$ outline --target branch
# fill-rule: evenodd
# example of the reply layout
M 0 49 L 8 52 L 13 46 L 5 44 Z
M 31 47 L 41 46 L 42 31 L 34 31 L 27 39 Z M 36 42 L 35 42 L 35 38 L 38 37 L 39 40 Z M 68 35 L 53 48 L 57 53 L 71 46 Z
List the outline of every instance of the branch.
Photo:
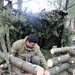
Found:
M 74 4 L 70 6 L 69 5 L 68 9 L 74 6 L 75 4 Z

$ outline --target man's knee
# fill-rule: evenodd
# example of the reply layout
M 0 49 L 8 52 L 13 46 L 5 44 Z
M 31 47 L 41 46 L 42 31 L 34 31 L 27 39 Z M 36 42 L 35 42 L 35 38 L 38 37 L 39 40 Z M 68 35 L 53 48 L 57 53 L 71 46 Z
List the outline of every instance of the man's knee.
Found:
M 32 56 L 31 63 L 38 65 L 40 65 L 40 58 L 37 56 Z

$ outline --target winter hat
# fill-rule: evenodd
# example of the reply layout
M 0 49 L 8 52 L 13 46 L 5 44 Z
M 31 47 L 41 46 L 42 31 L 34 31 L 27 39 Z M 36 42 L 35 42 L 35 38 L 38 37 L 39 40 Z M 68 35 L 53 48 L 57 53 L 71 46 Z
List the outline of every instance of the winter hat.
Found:
M 38 43 L 38 36 L 35 35 L 37 34 L 30 34 L 29 36 L 28 34 L 27 40 L 30 42 Z

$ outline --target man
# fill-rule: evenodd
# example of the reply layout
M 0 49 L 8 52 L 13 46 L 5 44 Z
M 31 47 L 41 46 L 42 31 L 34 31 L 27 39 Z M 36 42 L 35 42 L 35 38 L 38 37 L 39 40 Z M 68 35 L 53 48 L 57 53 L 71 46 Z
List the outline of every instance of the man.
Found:
M 41 51 L 40 52 L 40 48 L 37 43 L 38 43 L 38 38 L 35 34 L 31 34 L 27 36 L 26 35 L 25 39 L 21 39 L 13 43 L 12 47 L 11 48 L 11 53 L 15 56 L 20 58 L 31 63 L 38 65 L 40 65 L 40 63 L 41 63 L 44 69 L 48 69 L 48 67 L 46 63 L 46 61 Z

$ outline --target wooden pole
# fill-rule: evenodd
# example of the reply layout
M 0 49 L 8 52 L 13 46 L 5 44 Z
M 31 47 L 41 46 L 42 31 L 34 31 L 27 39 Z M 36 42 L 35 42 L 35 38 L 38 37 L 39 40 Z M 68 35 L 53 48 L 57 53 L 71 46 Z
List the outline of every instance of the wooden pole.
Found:
M 71 51 L 69 50 L 75 49 L 75 46 L 69 46 L 71 47 L 67 47 L 57 48 L 53 48 L 50 50 L 51 54 L 57 53 L 60 52 Z
M 56 66 L 49 69 L 45 71 L 45 75 L 53 75 L 58 74 L 63 71 L 69 68 L 71 66 L 67 63 L 63 63 L 65 64 L 61 64 L 60 66 Z
M 10 55 L 9 57 L 10 61 L 10 63 L 24 70 L 25 71 L 29 72 L 35 75 L 43 75 L 44 73 L 44 69 L 38 65 L 32 64 L 21 59 L 13 56 L 14 55 Z M 4 59 L 5 58 L 4 53 L 0 52 L 0 57 Z
M 58 57 L 52 58 L 47 60 L 47 65 L 50 67 L 54 66 L 62 62 L 65 62 L 69 60 L 70 59 L 70 55 L 68 54 L 64 54 L 66 55 L 62 55 Z

